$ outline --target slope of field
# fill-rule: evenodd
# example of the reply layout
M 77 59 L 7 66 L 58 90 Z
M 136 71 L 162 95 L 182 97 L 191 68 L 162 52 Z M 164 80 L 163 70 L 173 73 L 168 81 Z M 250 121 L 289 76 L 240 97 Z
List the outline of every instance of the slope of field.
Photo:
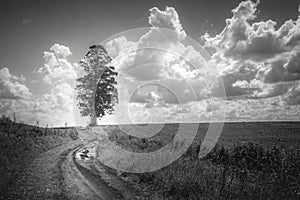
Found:
M 0 196 L 2 196 L 24 167 L 25 168 L 39 153 L 44 152 L 50 149 L 63 144 L 68 141 L 72 140 L 76 140 L 78 136 L 76 129 L 72 128 L 68 129 L 56 128 L 51 129 L 45 128 L 41 128 L 24 124 L 15 123 L 6 118 L 1 118 L 0 123 L 0 190 Z

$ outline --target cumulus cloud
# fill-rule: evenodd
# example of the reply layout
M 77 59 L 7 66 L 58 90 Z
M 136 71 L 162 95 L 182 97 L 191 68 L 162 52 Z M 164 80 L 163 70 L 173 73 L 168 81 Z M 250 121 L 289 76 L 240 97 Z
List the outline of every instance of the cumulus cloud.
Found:
M 192 63 L 199 68 L 203 66 L 205 62 L 202 55 L 191 46 L 185 46 L 182 42 L 187 36 L 181 25 L 178 14 L 174 8 L 168 7 L 164 10 L 160 10 L 155 7 L 150 9 L 149 24 L 152 26 L 146 33 L 139 37 L 137 41 L 129 41 L 125 36 L 121 36 L 106 43 L 106 47 L 110 55 L 115 58 L 112 63 L 116 65 L 117 69 L 126 73 L 130 73 L 136 79 L 144 80 L 145 78 L 149 80 L 166 78 L 172 70 L 169 68 L 177 64 L 173 71 L 177 70 L 177 72 L 182 73 L 182 76 L 195 76 L 193 69 L 184 62 L 184 58 Z M 146 70 L 148 70 L 147 77 L 139 77 L 144 75 Z
M 286 21 L 279 27 L 276 21 L 271 20 L 255 22 L 259 5 L 259 1 L 255 2 L 247 0 L 240 3 L 237 7 L 232 10 L 232 17 L 226 20 L 226 26 L 220 33 L 215 36 L 207 34 L 203 35 L 201 39 L 206 49 L 212 52 L 212 61 L 217 65 L 220 72 L 219 77 L 223 81 L 227 97 L 257 98 L 266 98 L 283 95 L 294 88 L 298 80 L 300 80 L 300 59 L 300 34 L 299 30 L 300 26 L 300 16 L 295 20 L 290 19 Z M 218 85 L 216 85 L 213 92 L 218 91 Z
M 190 80 L 186 81 L 184 80 L 170 79 L 162 80 L 150 83 L 144 86 L 140 89 L 133 91 L 129 87 L 128 93 L 133 95 L 130 98 L 130 102 L 141 103 L 147 103 L 146 99 L 149 92 L 141 92 L 141 90 L 153 90 L 160 97 L 161 105 L 170 106 L 170 104 L 174 104 L 181 105 L 191 102 L 195 102 L 204 99 L 208 98 L 208 90 L 204 81 L 200 79 Z
M 135 40 L 122 36 L 107 42 L 105 46 L 113 60 L 112 65 L 116 67 L 120 78 L 125 80 L 118 82 L 119 98 L 128 97 L 129 104 L 120 98 L 120 104 L 116 106 L 115 117 L 116 121 L 127 123 L 123 113 L 128 113 L 134 122 L 161 122 L 165 119 L 176 121 L 186 120 L 187 121 L 210 120 L 213 112 L 220 113 L 225 110 L 217 100 L 212 102 L 207 99 L 214 97 L 222 97 L 222 90 L 225 89 L 229 111 L 227 115 L 231 120 L 260 119 L 277 119 L 286 117 L 290 119 L 297 115 L 293 106 L 299 105 L 300 55 L 300 18 L 288 20 L 281 25 L 272 20 L 256 21 L 259 1 L 255 2 L 248 0 L 242 2 L 232 10 L 232 17 L 226 20 L 226 24 L 223 30 L 215 36 L 205 34 L 201 38 L 205 48 L 212 54 L 211 58 L 204 56 L 202 51 L 187 43 L 188 38 L 179 18 L 177 11 L 171 7 L 167 7 L 163 10 L 154 7 L 149 10 L 148 22 L 151 26 L 149 30 Z M 36 71 L 43 76 L 43 81 L 47 86 L 51 85 L 50 91 L 40 96 L 34 96 L 34 102 L 28 97 L 32 95 L 24 83 L 25 79 L 23 76 L 17 77 L 10 74 L 8 70 L 2 70 L 0 74 L 1 95 L 7 97 L 0 102 L 1 110 L 19 111 L 32 113 L 30 120 L 43 119 L 46 123 L 66 121 L 72 118 L 73 94 L 74 81 L 78 75 L 78 65 L 69 61 L 72 52 L 67 46 L 55 44 L 43 53 L 46 63 Z M 151 81 L 155 86 L 145 89 L 132 90 L 131 86 L 142 85 Z M 216 82 L 209 80 L 216 76 Z M 282 115 L 278 117 L 273 113 L 281 113 Z M 213 71 L 215 65 L 217 70 Z M 106 116 L 112 120 L 111 116 Z
M 67 48 L 66 46 L 55 43 L 50 49 L 53 53 L 54 52 L 57 57 L 60 57 L 65 58 L 70 55 L 72 54 L 68 46 Z
M 187 106 L 182 106 L 184 107 L 180 107 L 176 109 L 177 114 L 178 113 L 180 113 L 183 114 L 181 113 L 187 114 L 192 112 L 191 108 Z
M 8 68 L 4 68 L 0 70 L 0 84 L 1 88 L 0 92 L 1 100 L 1 111 L 9 114 L 16 113 L 19 119 L 31 124 L 38 120 L 41 125 L 51 124 L 58 125 L 63 125 L 65 121 L 70 124 L 74 124 L 73 100 L 74 96 L 74 86 L 78 71 L 78 67 L 77 63 L 71 64 L 67 57 L 71 55 L 71 50 L 66 46 L 55 44 L 50 48 L 50 51 L 45 51 L 44 56 L 45 62 L 43 66 L 36 71 L 43 76 L 43 80 L 46 88 L 51 86 L 50 91 L 40 95 L 33 95 L 24 83 L 26 77 L 22 76 L 18 77 L 10 74 Z
M 169 28 L 167 29 L 175 30 L 178 35 L 177 34 L 178 40 L 183 40 L 186 36 L 186 34 L 184 30 L 183 32 L 182 26 L 180 22 L 178 14 L 174 8 L 172 7 L 165 7 L 167 8 L 163 11 L 160 10 L 156 7 L 154 7 L 150 9 L 150 15 L 148 19 L 150 24 L 154 27 Z
M 79 72 L 79 68 L 77 63 L 72 63 L 67 59 L 72 53 L 69 48 L 63 45 L 55 44 L 50 47 L 50 51 L 45 51 L 44 54 L 45 63 L 37 72 L 43 75 L 43 81 L 47 84 L 51 84 L 51 88 L 49 92 L 36 99 L 33 105 L 33 112 L 39 113 L 42 115 L 48 115 L 52 117 L 51 121 L 55 121 L 56 124 L 59 119 L 63 119 L 70 122 L 69 123 L 74 123 L 74 117 L 69 117 L 74 114 L 73 109 L 74 90 L 75 82 Z
M 145 92 L 141 91 L 141 89 L 136 89 L 132 94 L 129 101 L 132 102 L 136 103 L 140 103 L 144 104 L 146 108 L 150 108 L 156 106 L 164 106 L 165 104 L 165 103 L 160 95 L 155 91 L 151 91 Z
M 213 85 L 212 91 L 212 95 L 215 96 L 219 96 L 219 94 L 223 94 L 219 91 L 224 88 L 226 95 L 226 97 L 231 98 L 231 97 L 244 96 L 246 97 L 252 94 L 253 91 L 255 91 L 255 88 L 251 87 L 246 87 L 246 84 L 252 81 L 255 77 L 257 72 L 256 68 L 252 63 L 244 62 L 245 63 L 234 64 L 234 65 L 233 69 L 231 69 L 227 70 L 219 75 L 219 80 L 217 84 Z
M 5 68 L 0 69 L 0 99 L 27 99 L 31 98 L 32 94 L 29 89 L 23 82 L 25 82 L 25 77 L 22 75 L 19 77 L 12 75 L 7 67 L 3 67 Z
M 107 43 L 108 52 L 113 55 L 119 55 L 119 57 L 113 61 L 119 70 L 130 75 L 135 79 L 142 80 L 150 80 L 163 78 L 163 68 L 162 64 L 165 64 L 166 59 L 173 55 L 170 51 L 172 51 L 172 47 L 177 45 L 187 36 L 182 28 L 177 13 L 174 8 L 167 7 L 163 12 L 155 8 L 150 9 L 149 23 L 153 26 L 143 35 L 134 43 L 128 40 L 123 37 L 117 38 Z M 122 51 L 116 54 L 116 50 Z M 122 49 L 119 47 L 122 46 Z
M 44 82 L 50 84 L 54 83 L 58 81 L 73 81 L 76 79 L 77 75 L 77 71 L 79 70 L 78 65 L 77 63 L 70 63 L 67 58 L 69 56 L 72 54 L 69 48 L 65 46 L 57 44 L 55 44 L 50 48 L 50 52 L 46 51 L 44 53 L 44 57 L 45 61 L 44 65 L 37 70 L 37 72 L 44 75 L 44 79 L 43 77 Z
M 165 10 L 160 10 L 156 7 L 149 9 L 150 13 L 148 19 L 149 23 L 152 27 L 137 39 L 137 41 L 130 41 L 124 36 L 119 37 L 107 42 L 105 46 L 113 59 L 112 63 L 120 73 L 120 76 L 125 79 L 129 79 L 131 83 L 139 84 L 143 84 L 148 82 L 155 83 L 156 87 L 156 93 L 160 98 L 161 105 L 174 104 L 183 104 L 194 101 L 198 101 L 209 96 L 207 87 L 205 82 L 201 76 L 201 69 L 206 67 L 206 61 L 199 50 L 190 45 L 186 45 L 182 42 L 188 37 L 183 29 L 178 14 L 174 8 L 166 6 Z M 147 98 L 152 99 L 150 93 L 142 95 L 135 91 L 130 98 L 130 102 L 144 104 L 148 102 Z M 127 90 L 128 84 L 120 82 L 119 90 Z M 148 103 L 149 107 L 153 104 Z M 128 93 L 131 93 L 130 88 Z
M 286 101 L 287 104 L 292 105 L 299 105 L 300 103 L 300 81 L 298 81 L 298 83 L 291 87 L 287 93 L 287 95 L 282 98 Z
M 271 97 L 278 96 L 285 94 L 288 90 L 293 84 L 294 83 L 277 83 L 273 84 L 265 84 L 261 85 L 261 86 L 260 90 L 255 91 L 252 96 L 252 97 L 257 98 L 267 98 Z
M 284 37 L 285 32 L 275 29 L 276 22 L 271 20 L 259 22 L 252 22 L 256 17 L 259 1 L 255 2 L 248 0 L 240 3 L 236 8 L 232 10 L 233 15 L 232 18 L 226 19 L 226 25 L 224 29 L 221 33 L 214 37 L 207 34 L 202 37 L 206 47 L 211 48 L 218 53 L 220 57 L 231 58 L 237 60 L 245 60 L 262 61 L 273 57 L 288 50 L 286 44 L 287 44 L 286 37 Z
M 114 39 L 107 42 L 106 44 L 106 48 L 109 53 L 110 56 L 114 58 L 119 57 L 121 53 L 126 55 L 127 54 L 131 51 L 136 49 L 136 47 L 137 43 L 130 41 L 125 37 L 124 36 L 120 36 L 120 37 Z
M 199 101 L 203 99 L 208 98 L 208 90 L 206 86 L 205 81 L 200 79 L 188 80 L 189 81 L 183 80 L 169 79 L 161 82 L 162 87 L 158 87 L 158 91 L 161 95 L 164 102 L 171 104 L 186 104 L 184 103 Z
M 161 100 L 161 98 L 158 94 L 157 95 L 155 91 L 151 91 L 151 92 L 147 94 L 146 98 L 148 102 L 147 101 L 146 107 L 150 108 L 150 107 L 162 105 L 163 104 Z
M 299 65 L 300 61 L 299 55 L 300 57 L 300 52 L 296 53 L 290 53 L 293 55 L 283 57 L 280 59 L 265 64 L 266 66 L 260 70 L 259 74 L 264 81 L 266 83 L 267 83 L 288 82 L 298 80 L 300 80 L 300 69 Z
M 68 112 L 72 112 L 73 104 L 73 88 L 67 83 L 62 82 L 60 83 L 55 85 L 51 88 L 50 92 L 43 95 L 40 99 L 36 99 L 34 106 L 34 110 L 44 112 L 44 113 L 55 110 L 59 110 Z
M 217 110 L 221 107 L 220 106 L 217 102 L 210 101 L 207 101 L 206 104 L 205 111 L 208 112 L 212 112 Z

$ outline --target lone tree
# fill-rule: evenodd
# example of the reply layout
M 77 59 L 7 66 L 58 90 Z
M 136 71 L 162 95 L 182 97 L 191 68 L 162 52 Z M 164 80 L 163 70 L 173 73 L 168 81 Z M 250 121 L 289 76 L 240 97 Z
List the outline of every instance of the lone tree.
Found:
M 99 45 L 91 45 L 90 49 L 83 59 L 79 63 L 80 67 L 82 67 L 85 72 L 85 75 L 77 79 L 77 84 L 76 88 L 78 95 L 77 94 L 78 105 L 81 115 L 90 117 L 91 121 L 90 125 L 96 125 L 97 119 L 102 117 L 107 114 L 112 114 L 114 105 L 118 102 L 117 92 L 116 85 L 117 83 L 115 78 L 118 73 L 114 71 L 114 67 L 110 66 L 109 65 L 112 60 L 103 46 Z

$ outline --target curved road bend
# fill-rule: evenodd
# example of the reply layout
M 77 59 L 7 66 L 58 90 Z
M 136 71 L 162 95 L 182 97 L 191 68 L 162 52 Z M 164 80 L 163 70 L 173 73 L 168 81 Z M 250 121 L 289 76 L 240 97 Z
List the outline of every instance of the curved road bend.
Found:
M 101 136 L 95 132 L 83 130 L 79 130 L 80 140 L 69 142 L 62 146 L 57 147 L 41 154 L 29 166 L 25 168 L 21 174 L 9 190 L 3 199 L 26 199 L 30 200 L 39 199 L 68 199 L 72 200 L 75 199 L 91 200 L 100 199 L 98 200 L 124 199 L 121 193 L 114 187 L 114 183 L 120 184 L 122 183 L 116 181 L 116 177 L 106 174 L 99 164 L 99 162 L 96 167 L 94 162 L 91 160 L 81 161 L 77 155 L 81 150 L 88 147 L 91 148 Z

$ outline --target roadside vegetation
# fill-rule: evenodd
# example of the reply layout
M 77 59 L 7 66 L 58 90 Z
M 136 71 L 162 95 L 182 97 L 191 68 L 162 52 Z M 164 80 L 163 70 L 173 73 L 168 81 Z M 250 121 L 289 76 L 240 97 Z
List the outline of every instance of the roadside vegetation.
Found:
M 27 165 L 40 153 L 55 147 L 63 144 L 68 141 L 78 139 L 78 134 L 75 128 L 47 128 L 49 127 L 42 128 L 37 126 L 33 126 L 21 123 L 15 123 L 16 119 L 12 120 L 8 117 L 3 114 L 0 118 L 0 186 L 0 194 L 4 194 L 7 188 L 11 185 L 15 178 L 21 171 Z
M 274 140 L 274 142 L 267 145 L 260 144 L 251 140 L 243 141 L 235 139 L 235 142 L 220 142 L 205 158 L 199 159 L 198 157 L 201 141 L 199 137 L 182 157 L 170 165 L 164 168 L 154 172 L 141 174 L 125 173 L 118 173 L 122 179 L 136 188 L 140 195 L 135 199 L 165 199 L 169 200 L 190 199 L 276 199 L 300 199 L 300 147 L 281 143 L 281 139 Z M 165 134 L 145 139 L 130 137 L 120 129 L 115 127 L 109 129 L 109 139 L 124 148 L 132 151 L 141 152 L 148 152 L 160 148 L 168 142 Z M 169 134 L 169 140 L 172 139 L 172 134 Z

